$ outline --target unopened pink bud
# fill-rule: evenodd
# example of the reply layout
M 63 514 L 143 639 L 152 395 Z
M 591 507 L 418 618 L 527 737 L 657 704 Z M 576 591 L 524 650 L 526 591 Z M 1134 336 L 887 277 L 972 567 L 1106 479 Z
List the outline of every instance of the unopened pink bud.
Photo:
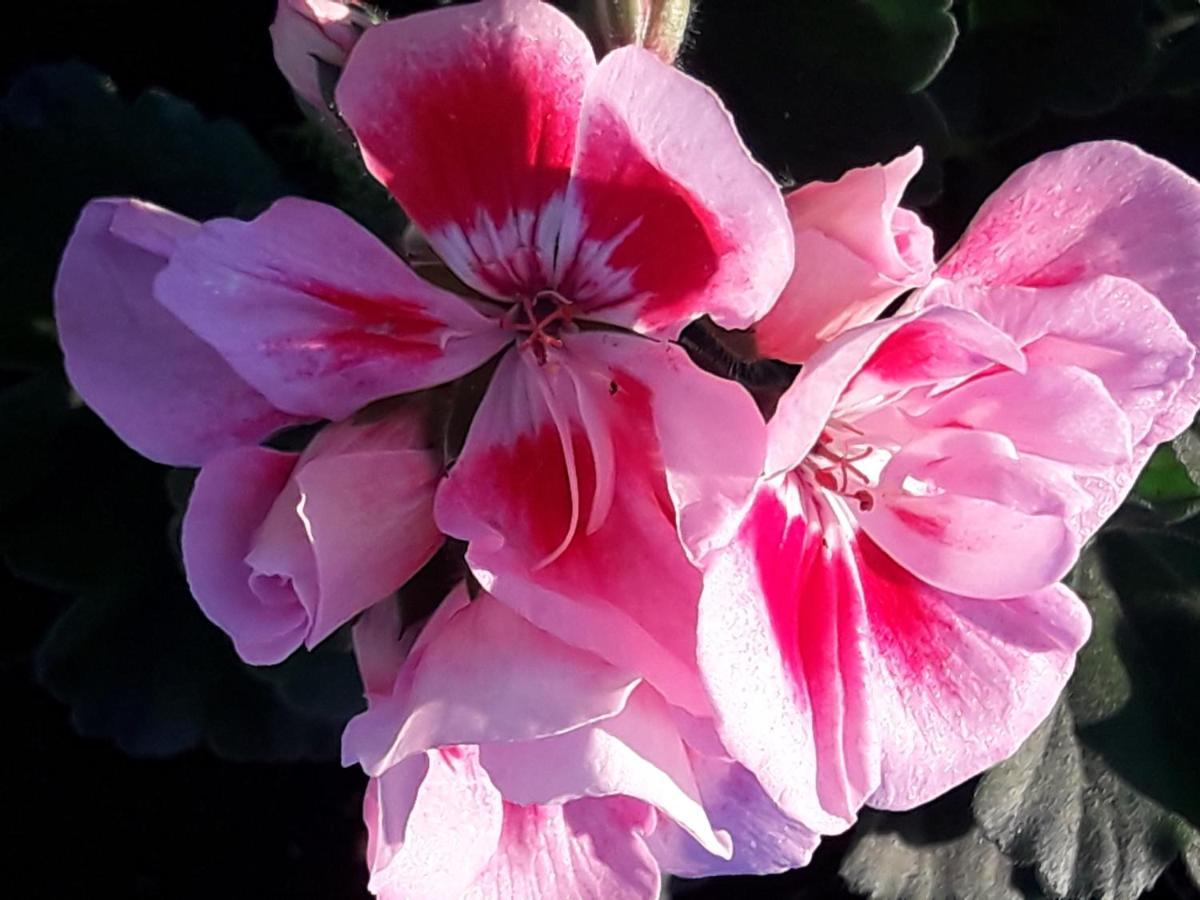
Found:
M 364 31 L 380 21 L 380 17 L 364 5 L 353 0 L 279 0 L 277 15 L 270 29 L 276 63 L 299 99 L 324 115 L 331 107 L 332 85 L 355 43 Z

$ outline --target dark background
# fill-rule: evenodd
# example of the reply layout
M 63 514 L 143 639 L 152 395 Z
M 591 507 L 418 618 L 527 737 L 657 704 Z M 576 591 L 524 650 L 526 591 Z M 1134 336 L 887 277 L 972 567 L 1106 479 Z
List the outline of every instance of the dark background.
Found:
M 262 679 L 243 673 L 220 637 L 190 609 L 172 559 L 173 490 L 162 469 L 136 459 L 85 412 L 65 406 L 53 340 L 36 322 L 48 308 L 55 258 L 81 205 L 93 193 L 137 193 L 198 215 L 243 211 L 278 193 L 277 184 L 324 199 L 344 195 L 339 173 L 314 163 L 311 135 L 273 63 L 267 28 L 275 9 L 271 0 L 214 0 L 193 4 L 121 0 L 67 0 L 6 10 L 0 32 L 0 96 L 11 89 L 0 188 L 7 247 L 0 254 L 0 304 L 21 305 L 20 320 L 1 318 L 0 378 L 10 389 L 0 410 L 0 549 L 4 554 L 0 664 L 3 728 L 3 882 L 10 897 L 63 897 L 105 890 L 121 897 L 365 897 L 359 772 L 338 767 L 327 729 L 297 695 L 311 672 Z M 961 33 L 948 65 L 922 90 L 925 31 L 898 32 L 854 0 L 707 0 L 700 4 L 681 65 L 721 93 L 751 148 L 784 183 L 834 177 L 849 166 L 882 161 L 921 141 L 930 161 L 909 195 L 947 248 L 985 195 L 1018 165 L 1049 149 L 1096 137 L 1127 139 L 1195 174 L 1200 173 L 1200 50 L 1193 2 L 976 2 L 953 7 Z M 190 119 L 166 126 L 179 146 L 146 150 L 131 172 L 114 163 L 129 131 L 104 137 L 106 103 L 131 104 L 147 89 L 161 89 L 195 105 L 203 119 L 231 118 L 246 128 L 277 168 L 276 174 L 227 175 L 248 165 L 240 144 L 217 137 L 206 151 L 191 136 L 206 126 Z M 826 897 L 842 894 L 835 874 L 845 839 L 828 842 L 810 870 L 776 879 L 683 886 L 680 895 Z M 79 70 L 63 96 L 29 68 L 78 59 L 113 78 L 120 96 L 89 96 Z M 1158 887 L 1160 896 L 1191 896 L 1178 863 Z M 395 15 L 432 4 L 386 3 Z M 912 0 L 914 16 L 938 4 Z

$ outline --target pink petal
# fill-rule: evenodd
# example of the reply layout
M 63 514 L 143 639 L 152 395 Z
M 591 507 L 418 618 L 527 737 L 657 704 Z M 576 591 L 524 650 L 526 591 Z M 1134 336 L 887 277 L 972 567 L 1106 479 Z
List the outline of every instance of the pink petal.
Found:
M 1114 141 L 1078 144 L 1043 156 L 1017 171 L 984 203 L 960 241 L 940 266 L 937 275 L 955 282 L 1041 287 L 1077 284 L 1102 274 L 1130 279 L 1157 298 L 1175 317 L 1194 345 L 1200 337 L 1200 184 L 1173 166 L 1130 145 Z M 1189 424 L 1200 402 L 1200 369 L 1189 377 L 1177 402 L 1168 406 L 1158 423 L 1159 435 L 1170 436 Z M 1065 302 L 1070 293 L 1059 293 L 1056 298 Z
M 854 512 L 859 524 L 897 563 L 931 585 L 949 591 L 980 598 L 1008 598 L 1030 593 L 1057 581 L 1074 565 L 1081 543 L 1068 522 L 1089 501 L 1066 465 L 1019 454 L 1009 439 L 993 433 L 945 429 L 929 433 L 903 447 L 882 470 L 873 507 Z
M 731 853 L 727 836 L 715 833 L 705 812 L 686 750 L 663 699 L 649 687 L 642 686 L 631 695 L 626 706 L 617 715 L 556 736 L 523 743 L 492 743 L 481 747 L 480 760 L 506 799 L 521 804 L 557 804 L 582 797 L 620 795 L 639 799 L 657 808 L 695 838 L 709 853 L 728 859 Z
M 1182 390 L 1192 375 L 1196 348 L 1157 299 L 1127 279 L 1103 276 L 1063 286 L 1034 288 L 940 283 L 928 292 L 924 301 L 932 305 L 950 305 L 970 309 L 1011 336 L 1024 349 L 1032 374 L 1044 367 L 1076 366 L 1097 376 L 1128 422 L 1125 427 L 1132 440 L 1132 453 L 1084 476 L 1081 480 L 1095 501 L 1080 517 L 1076 526 L 1083 537 L 1095 530 L 1123 499 L 1156 444 L 1169 438 L 1194 416 L 1194 402 Z M 1098 425 L 1072 429 L 1077 438 L 1097 440 L 1119 436 L 1119 429 Z M 1037 410 L 1044 402 L 1022 404 L 1022 410 Z
M 787 815 L 770 800 L 753 774 L 738 763 L 691 753 L 692 763 L 706 811 L 715 828 L 729 833 L 734 856 L 727 860 L 707 852 L 690 836 L 668 819 L 661 818 L 649 841 L 652 852 L 664 870 L 682 877 L 695 878 L 722 875 L 775 873 L 807 865 L 820 840 L 818 835 Z
M 447 595 L 427 618 L 402 632 L 398 604 L 395 613 L 378 611 L 385 604 L 379 604 L 366 612 L 352 629 L 353 647 L 368 702 L 367 710 L 352 719 L 343 731 L 341 754 L 343 766 L 359 764 L 369 773 L 379 773 L 411 761 L 415 756 L 400 759 L 390 751 L 396 746 L 399 733 L 411 712 L 412 675 L 425 651 L 446 629 L 448 623 L 472 603 L 466 582 L 460 582 Z
M 791 478 L 764 486 L 737 541 L 715 555 L 708 566 L 700 622 L 700 656 L 724 741 L 734 756 L 756 775 L 767 796 L 788 815 L 818 831 L 837 830 L 839 804 L 853 812 L 862 801 L 888 809 L 908 808 L 929 800 L 1012 753 L 1046 715 L 1061 692 L 1090 627 L 1085 607 L 1066 588 L 1055 584 L 1009 600 L 968 599 L 937 590 L 904 569 L 850 521 L 836 503 L 826 505 Z
M 430 623 L 411 653 L 393 695 L 351 721 L 343 738 L 346 762 L 360 761 L 369 772 L 377 773 L 395 762 L 433 748 L 457 744 L 526 741 L 566 731 L 620 712 L 638 682 L 636 676 L 620 671 L 594 655 L 569 646 L 533 626 L 487 594 L 467 604 L 464 596 L 452 594 L 448 601 L 453 612 Z
M 694 646 L 695 605 L 702 581 L 680 540 L 745 500 L 761 467 L 763 424 L 744 389 L 700 371 L 678 347 L 633 337 L 590 332 L 566 336 L 566 346 L 541 367 L 527 354 L 511 354 L 501 362 L 476 417 L 461 456 L 440 489 L 434 513 L 444 532 L 469 542 L 468 561 L 485 587 L 536 625 L 627 670 L 641 673 L 674 703 L 702 715 L 708 706 L 695 673 Z
M 306 644 L 310 649 L 359 612 L 404 585 L 434 554 L 445 539 L 435 526 L 432 513 L 434 492 L 441 475 L 440 459 L 431 450 L 415 447 L 408 432 L 419 409 L 361 426 L 334 424 L 319 435 L 297 464 L 295 479 L 300 494 L 297 512 L 304 523 L 315 564 L 318 598 Z M 340 432 L 349 432 L 359 443 L 358 447 L 344 447 L 334 454 L 324 442 Z
M 257 532 L 288 480 L 297 456 L 256 447 L 245 447 L 227 451 L 211 460 L 197 478 L 183 522 L 182 539 L 184 561 L 191 590 L 203 612 L 233 639 L 238 655 L 251 664 L 274 664 L 285 658 L 302 642 L 309 623 L 303 609 L 297 604 L 266 604 L 250 589 L 251 568 L 243 561 Z
M 941 396 L 914 421 L 927 428 L 956 427 L 995 432 L 1007 436 L 1022 453 L 1030 453 L 1083 468 L 1127 463 L 1131 457 L 1130 427 L 1128 419 L 1097 376 L 1080 367 L 1051 363 L 1033 364 L 1026 373 L 1008 371 L 989 374 L 962 385 Z
M 759 351 L 764 355 L 802 363 L 821 345 L 850 327 L 872 321 L 901 292 L 927 283 L 933 270 L 933 235 L 915 214 L 898 206 L 908 183 L 920 168 L 923 153 L 919 147 L 888 163 L 847 171 L 836 183 L 811 182 L 785 197 L 795 239 L 796 265 L 777 303 L 755 327 Z
M 406 655 L 407 648 L 401 639 L 402 624 L 399 604 L 395 598 L 389 598 L 367 609 L 353 626 L 352 635 L 354 655 L 365 693 L 370 698 L 384 697 L 391 692 Z
M 563 222 L 557 266 L 559 290 L 593 318 L 672 338 L 690 321 L 706 313 L 724 327 L 747 327 L 770 306 L 792 270 L 792 246 L 781 196 L 771 177 L 752 159 L 737 134 L 730 115 L 712 91 L 639 47 L 626 47 L 607 54 L 586 89 L 579 139 Z
M 551 897 L 608 898 L 615 900 L 653 900 L 659 896 L 661 886 L 658 868 L 641 839 L 653 814 L 644 804 L 622 797 L 584 798 L 559 806 L 521 806 L 505 802 L 500 846 L 489 867 L 482 872 L 464 896 L 476 900 L 541 900 Z
M 1063 585 L 1053 585 L 1010 601 L 969 599 L 944 593 L 917 580 L 864 537 L 858 543 L 858 558 L 876 667 L 870 689 L 870 707 L 882 750 L 881 785 L 868 799 L 869 805 L 887 809 L 908 809 L 927 801 L 1012 754 L 1049 712 L 1072 671 L 1075 653 L 1088 637 L 1090 622 L 1085 606 Z
M 781 398 L 769 424 L 766 472 L 770 475 L 795 468 L 808 454 L 833 415 L 854 415 L 878 405 L 881 397 L 896 397 L 911 389 L 959 380 L 996 365 L 1023 371 L 1026 363 L 1020 350 L 1005 334 L 974 315 L 938 305 L 914 314 L 899 316 L 853 328 L 819 349 Z
M 880 398 L 894 398 L 918 388 L 930 387 L 942 392 L 954 384 L 998 367 L 1023 373 L 1027 363 L 1018 346 L 1004 333 L 972 313 L 960 317 L 945 309 L 929 309 L 913 318 L 902 321 L 901 327 L 888 329 L 887 338 L 877 346 L 848 384 L 834 411 L 839 416 L 853 415 L 860 409 L 878 403 Z M 884 323 L 877 323 L 873 327 L 878 328 Z
M 178 243 L 193 236 L 200 226 L 190 220 L 137 200 L 104 199 L 92 201 L 84 210 L 62 258 L 55 287 L 55 318 L 69 378 L 82 397 L 127 444 L 157 462 L 195 467 L 224 450 L 257 442 L 300 419 L 277 409 L 235 373 L 217 353 L 156 302 L 151 289 L 156 275 L 166 266 Z
M 649 398 L 669 491 L 676 510 L 679 534 L 693 559 L 700 558 L 733 536 L 720 533 L 719 526 L 734 512 L 742 509 L 753 491 L 762 468 L 767 433 L 761 415 L 745 390 L 699 369 L 676 344 L 580 335 L 571 344 L 580 348 L 582 358 L 591 357 L 591 367 L 603 373 L 605 369 L 625 371 L 640 379 L 652 391 Z
M 457 733 L 499 742 L 501 747 L 537 748 L 562 729 L 583 726 L 623 710 L 636 683 L 589 654 L 571 648 L 532 627 L 485 593 L 472 601 L 460 585 L 429 619 L 403 666 L 393 667 L 397 622 L 391 609 L 372 609 L 355 628 L 356 650 L 370 673 L 370 712 L 353 720 L 345 736 L 347 759 L 359 758 L 380 774 L 372 780 L 365 803 L 373 890 L 385 898 L 461 896 L 503 898 L 544 896 L 547 885 L 570 896 L 652 897 L 658 889 L 658 871 L 642 840 L 655 821 L 651 807 L 623 796 L 524 806 L 504 799 L 479 764 L 477 746 L 422 747 L 418 732 L 433 746 Z M 541 768 L 532 749 L 527 756 L 531 781 L 561 782 L 564 772 Z M 664 743 L 647 732 L 631 738 L 618 728 L 619 734 L 653 750 Z M 596 774 L 593 793 L 607 793 L 613 769 Z M 398 743 L 385 760 L 380 752 L 380 734 L 389 742 L 400 732 Z M 634 723 L 671 724 L 659 709 L 659 720 L 640 718 Z
M 793 476 L 784 476 L 762 486 L 735 541 L 714 555 L 706 568 L 699 622 L 699 661 L 716 712 L 719 731 L 732 756 L 756 775 L 768 800 L 793 819 L 818 833 L 839 833 L 851 824 L 863 800 L 877 785 L 878 742 L 866 703 L 868 677 L 864 612 L 856 584 L 848 528 L 833 508 L 809 496 Z
M 653 814 L 645 804 L 622 797 L 584 799 L 561 805 L 519 805 L 504 801 L 479 764 L 476 747 L 455 747 L 414 757 L 370 781 L 364 804 L 372 889 L 383 900 L 440 900 L 449 896 L 495 900 L 540 900 L 545 897 L 656 898 L 659 888 L 658 869 L 645 847 L 642 835 L 652 827 Z
M 549 286 L 563 198 L 573 154 L 584 84 L 595 66 L 593 51 L 582 31 L 550 5 L 530 0 L 490 0 L 480 3 L 406 16 L 372 29 L 358 42 L 339 82 L 335 96 L 341 112 L 358 139 L 368 168 L 394 195 L 440 255 L 462 279 L 485 294 L 502 297 Z
M 460 298 L 419 279 L 391 251 L 350 218 L 330 207 L 297 198 L 284 198 L 251 222 L 223 218 L 205 223 L 194 237 L 181 242 L 155 284 L 157 297 L 186 324 L 215 347 L 239 374 L 279 405 L 315 417 L 342 419 L 374 400 L 439 384 L 471 371 L 499 349 L 507 338 L 496 322 L 477 313 Z
M 368 831 L 367 858 L 371 873 L 369 889 L 385 899 L 432 900 L 463 896 L 481 874 L 490 870 L 504 837 L 506 812 L 501 796 L 479 766 L 476 748 L 449 748 L 412 757 L 370 780 L 364 802 L 364 818 Z

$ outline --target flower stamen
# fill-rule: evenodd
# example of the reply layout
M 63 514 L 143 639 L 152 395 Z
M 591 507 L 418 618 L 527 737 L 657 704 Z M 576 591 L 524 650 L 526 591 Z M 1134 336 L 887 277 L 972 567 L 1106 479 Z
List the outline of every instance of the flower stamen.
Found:
M 572 301 L 553 289 L 545 289 L 531 296 L 522 297 L 519 303 L 512 306 L 501 320 L 501 326 L 527 335 L 518 345 L 518 349 L 532 351 L 540 366 L 546 364 L 548 347 L 561 348 L 564 343 L 558 333 L 562 326 L 571 324 L 574 311 Z M 547 305 L 552 305 L 552 309 L 546 311 Z
M 862 511 L 869 511 L 874 505 L 870 476 L 855 464 L 871 458 L 876 452 L 874 447 L 864 441 L 864 432 L 850 424 L 836 420 L 830 420 L 829 426 L 824 429 L 802 465 L 811 475 L 819 487 L 847 498 L 857 501 Z

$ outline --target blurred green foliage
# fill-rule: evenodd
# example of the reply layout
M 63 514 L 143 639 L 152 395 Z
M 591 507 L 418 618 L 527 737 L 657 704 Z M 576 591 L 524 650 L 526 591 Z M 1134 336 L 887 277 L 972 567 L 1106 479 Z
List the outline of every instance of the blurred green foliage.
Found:
M 103 75 L 80 64 L 33 70 L 16 81 L 0 106 L 0 165 L 8 214 L 26 225 L 0 241 L 0 269 L 6 272 L 6 303 L 0 307 L 0 361 L 13 383 L 0 393 L 0 548 L 10 569 L 28 580 L 76 598 L 47 634 L 35 657 L 35 673 L 42 684 L 71 707 L 72 720 L 82 734 L 110 739 L 134 755 L 162 756 L 200 745 L 234 759 L 337 759 L 341 727 L 363 703 L 347 641 L 332 639 L 320 651 L 265 670 L 243 665 L 227 639 L 203 618 L 191 597 L 176 558 L 174 516 L 166 481 L 170 470 L 143 460 L 120 443 L 71 393 L 62 375 L 49 300 L 58 257 L 82 205 L 96 195 L 134 195 L 200 218 L 254 214 L 290 190 L 278 167 L 245 130 L 231 121 L 208 121 L 188 103 L 155 91 L 127 101 Z

